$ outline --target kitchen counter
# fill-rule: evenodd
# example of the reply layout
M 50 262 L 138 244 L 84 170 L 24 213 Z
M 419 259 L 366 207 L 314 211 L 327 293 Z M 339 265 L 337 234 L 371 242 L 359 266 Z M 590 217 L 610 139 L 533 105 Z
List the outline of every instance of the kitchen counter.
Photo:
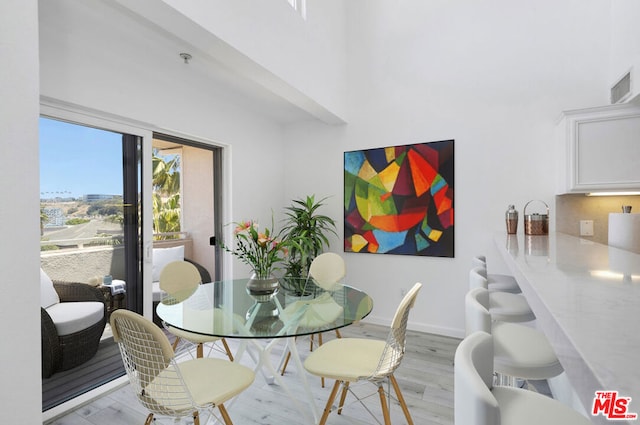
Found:
M 554 348 L 570 382 L 587 413 L 591 412 L 596 391 L 618 391 L 618 397 L 632 397 L 627 413 L 640 413 L 640 255 L 616 248 L 560 233 L 545 236 L 509 235 L 502 233 L 494 235 L 494 240 L 507 265 L 519 284 L 537 318 L 538 328 L 544 332 Z M 612 423 L 600 415 L 591 419 L 596 423 Z M 638 421 L 615 421 L 619 423 L 638 423 Z

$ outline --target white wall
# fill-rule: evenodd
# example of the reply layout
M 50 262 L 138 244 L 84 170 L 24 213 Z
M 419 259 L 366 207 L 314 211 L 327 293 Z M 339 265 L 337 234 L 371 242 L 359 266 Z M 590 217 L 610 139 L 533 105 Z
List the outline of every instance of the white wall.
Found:
M 342 4 L 347 6 L 347 126 L 327 126 L 316 122 L 291 125 L 283 132 L 280 125 L 239 104 L 230 90 L 211 83 L 198 67 L 175 62 L 180 44 L 173 39 L 157 42 L 139 22 L 116 26 L 105 2 L 41 1 L 39 29 L 36 20 L 36 1 L 10 0 L 0 3 L 0 54 L 7 59 L 0 78 L 2 158 L 2 181 L 21 182 L 17 185 L 3 184 L 0 221 L 5 235 L 20 256 L 3 256 L 1 295 L 8 302 L 0 312 L 3 323 L 20 323 L 18 328 L 4 330 L 12 350 L 2 350 L 2 374 L 13 390 L 2 394 L 3 419 L 8 423 L 38 423 L 40 414 L 38 289 L 23 282 L 37 280 L 38 248 L 38 147 L 37 143 L 38 39 L 40 30 L 41 91 L 47 96 L 232 146 L 230 191 L 235 201 L 227 213 L 234 219 L 249 217 L 268 219 L 271 209 L 305 194 L 331 195 L 328 213 L 342 217 L 342 152 L 347 150 L 454 138 L 456 142 L 456 259 L 444 259 L 345 253 L 350 281 L 370 291 L 376 300 L 372 319 L 387 323 L 400 298 L 398 287 L 419 280 L 426 284 L 411 319 L 411 327 L 461 335 L 462 325 L 462 300 L 471 255 L 485 251 L 497 272 L 501 267 L 490 234 L 504 229 L 503 215 L 508 203 L 515 203 L 520 209 L 528 199 L 553 199 L 552 134 L 554 121 L 561 110 L 606 104 L 610 74 L 629 55 L 638 54 L 636 44 L 622 43 L 614 31 L 614 64 L 609 65 L 610 1 L 591 0 L 539 1 L 408 1 L 350 0 Z M 631 0 L 626 0 L 623 10 L 636 17 L 638 12 Z M 341 241 L 334 241 L 333 250 L 341 251 Z M 287 156 L 282 160 L 284 138 Z
M 626 73 L 633 67 L 633 74 L 632 89 L 636 95 L 640 92 L 640 48 L 640 27 L 638 24 L 638 18 L 640 15 L 640 2 L 632 0 L 616 0 L 612 2 L 611 27 L 612 43 L 609 87 L 614 84 Z
M 225 154 L 229 159 L 227 172 L 229 180 L 228 195 L 233 197 L 233 205 L 225 205 L 223 223 L 254 217 L 264 223 L 271 218 L 271 209 L 279 211 L 283 203 L 282 185 L 285 173 L 281 166 L 282 130 L 280 125 L 240 106 L 229 91 L 208 78 L 196 61 L 186 66 L 178 56 L 180 46 L 169 40 L 160 39 L 146 27 L 102 2 L 61 1 L 40 3 L 40 24 L 41 95 L 93 110 L 139 122 L 144 126 L 185 137 L 193 136 L 197 141 L 210 141 L 227 147 Z M 117 20 L 119 29 L 115 33 L 112 28 Z
M 3 240 L 0 261 L 2 276 L 0 295 L 3 305 L 0 309 L 0 321 L 3 325 L 3 341 L 0 353 L 0 375 L 5 383 L 0 402 L 3 423 L 24 423 L 35 424 L 41 422 L 40 355 L 40 341 L 39 286 L 34 283 L 39 282 L 39 205 L 38 126 L 39 103 L 38 96 L 38 73 L 37 2 L 33 0 L 10 0 L 0 2 L 0 57 L 4 58 L 0 80 L 0 156 L 4 163 L 0 170 L 0 197 L 4 200 L 0 205 L 0 227 Z
M 304 178 L 286 180 L 288 198 L 308 193 L 333 194 L 330 215 L 342 218 L 342 151 L 450 139 L 455 139 L 455 259 L 369 254 L 345 253 L 349 282 L 367 289 L 376 301 L 370 320 L 389 323 L 402 291 L 418 280 L 425 284 L 409 323 L 414 328 L 459 336 L 463 334 L 463 297 L 468 288 L 467 277 L 472 255 L 485 252 L 495 273 L 505 269 L 493 245 L 492 232 L 505 230 L 504 213 L 511 202 L 520 210 L 529 199 L 542 199 L 554 207 L 553 126 L 561 110 L 606 103 L 609 44 L 609 2 L 596 1 L 543 1 L 533 2 L 504 0 L 476 1 L 383 1 L 360 0 L 348 2 L 349 124 L 343 129 L 314 124 L 300 124 L 287 128 L 289 175 L 302 174 Z M 342 251 L 341 241 L 332 246 L 333 251 Z
M 344 2 L 337 0 L 307 0 L 308 19 L 304 20 L 285 0 L 237 0 L 232 2 L 221 0 L 204 2 L 196 0 L 163 0 L 236 49 L 271 71 L 318 102 L 342 116 L 345 108 L 346 58 L 344 54 Z

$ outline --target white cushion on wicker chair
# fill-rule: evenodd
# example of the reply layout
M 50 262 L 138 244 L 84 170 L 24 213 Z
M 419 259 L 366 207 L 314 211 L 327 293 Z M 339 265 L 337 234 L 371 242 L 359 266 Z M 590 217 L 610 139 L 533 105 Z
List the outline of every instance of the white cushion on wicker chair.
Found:
M 41 267 L 40 270 L 41 296 L 41 307 L 45 309 L 50 306 L 56 304 L 60 302 L 59 294 L 56 292 L 51 279 Z
M 65 302 L 52 305 L 45 309 L 53 321 L 59 336 L 68 335 L 81 331 L 95 324 L 103 319 L 104 315 L 104 303 L 93 301 L 85 302 Z
M 153 248 L 152 253 L 152 281 L 157 283 L 160 279 L 160 275 L 165 266 L 170 263 L 176 261 L 184 261 L 184 246 L 175 246 L 177 247 L 161 248 Z

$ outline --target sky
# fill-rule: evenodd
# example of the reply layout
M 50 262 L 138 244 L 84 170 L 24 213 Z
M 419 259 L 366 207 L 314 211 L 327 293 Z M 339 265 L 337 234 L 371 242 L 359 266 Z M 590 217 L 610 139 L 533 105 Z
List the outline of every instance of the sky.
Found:
M 64 197 L 81 197 L 87 194 L 123 195 L 122 161 L 122 138 L 121 134 L 63 122 L 45 118 L 40 118 L 40 186 L 41 198 Z

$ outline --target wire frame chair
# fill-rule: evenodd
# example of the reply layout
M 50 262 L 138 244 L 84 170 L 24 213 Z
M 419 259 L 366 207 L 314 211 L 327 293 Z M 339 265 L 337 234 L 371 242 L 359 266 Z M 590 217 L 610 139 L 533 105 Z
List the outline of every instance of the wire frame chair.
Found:
M 190 262 L 184 261 L 175 261 L 166 265 L 161 271 L 159 284 L 164 294 L 161 303 L 171 305 L 189 301 L 189 298 L 198 290 L 198 286 L 202 283 L 200 272 L 196 266 Z M 176 337 L 173 344 L 174 351 L 183 351 L 178 347 L 183 347 L 188 350 L 194 345 L 196 346 L 196 357 L 200 358 L 204 357 L 204 345 L 207 343 L 213 343 L 212 349 L 216 348 L 215 343 L 220 340 L 225 350 L 217 349 L 233 361 L 233 356 L 227 343 L 224 338 L 213 337 L 186 331 L 164 324 L 165 328 Z M 204 306 L 203 309 L 209 309 L 209 306 Z
M 394 373 L 400 365 L 405 353 L 406 341 L 406 333 L 408 317 L 422 284 L 417 282 L 403 299 L 397 309 L 392 322 L 386 341 L 355 338 L 344 338 L 332 341 L 320 347 L 308 357 L 305 363 L 305 367 L 311 374 L 332 378 L 336 380 L 319 424 L 325 424 L 341 385 L 342 392 L 337 410 L 338 415 L 342 412 L 347 394 L 350 391 L 362 405 L 375 417 L 371 411 L 362 402 L 362 397 L 358 397 L 350 388 L 351 383 L 368 381 L 376 385 L 381 405 L 385 425 L 391 425 L 389 405 L 392 395 L 389 387 L 393 387 L 396 398 L 402 409 L 408 424 L 412 425 L 413 421 L 396 379 Z M 381 422 L 376 418 L 377 423 Z
M 309 268 L 308 278 L 312 278 L 315 283 L 321 288 L 329 291 L 334 288 L 337 283 L 345 277 L 346 273 L 346 266 L 343 258 L 336 253 L 326 252 L 328 253 L 323 253 L 314 258 Z
M 314 258 L 310 266 L 305 289 L 311 281 L 320 288 L 328 292 L 334 292 L 338 284 L 346 276 L 346 265 L 344 260 L 340 255 L 331 252 L 327 252 L 321 254 Z M 318 343 L 320 347 L 323 343 L 323 334 L 321 332 L 309 335 L 309 351 L 313 351 L 314 347 L 314 336 L 317 335 Z M 280 375 L 284 375 L 289 361 L 291 357 L 291 352 L 289 351 L 284 359 Z M 335 334 L 337 338 L 342 338 L 339 329 L 335 329 Z M 324 378 L 321 378 L 321 385 L 324 389 Z M 331 318 L 328 322 L 335 320 L 335 318 Z M 304 325 L 305 320 L 300 324 Z M 314 313 L 312 309 L 309 313 Z
M 181 418 L 191 416 L 195 425 L 199 424 L 199 410 L 205 410 L 210 416 L 215 416 L 214 407 L 218 408 L 226 425 L 232 424 L 223 402 L 240 393 L 253 382 L 254 375 L 251 370 L 242 366 L 219 359 L 195 359 L 180 363 L 175 361 L 175 354 L 167 337 L 157 325 L 134 312 L 121 309 L 113 312 L 111 319 L 114 339 L 118 344 L 131 387 L 142 405 L 151 412 L 146 419 L 145 425 L 152 423 L 154 414 L 172 417 L 177 421 Z M 212 390 L 216 377 L 213 373 L 226 371 L 225 377 L 235 382 L 225 382 Z M 197 388 L 194 393 L 190 388 L 190 384 Z M 207 384 L 198 381 L 206 380 Z

